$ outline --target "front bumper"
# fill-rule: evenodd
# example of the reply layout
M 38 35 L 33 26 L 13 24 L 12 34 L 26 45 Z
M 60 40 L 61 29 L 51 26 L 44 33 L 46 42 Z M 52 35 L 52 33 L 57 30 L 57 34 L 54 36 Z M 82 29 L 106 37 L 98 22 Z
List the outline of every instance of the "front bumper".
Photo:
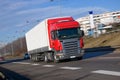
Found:
M 84 50 L 80 50 L 82 51 L 79 53 L 72 54 L 66 53 L 62 53 L 58 52 L 56 55 L 56 56 L 59 60 L 70 59 L 74 58 L 81 57 L 84 55 Z

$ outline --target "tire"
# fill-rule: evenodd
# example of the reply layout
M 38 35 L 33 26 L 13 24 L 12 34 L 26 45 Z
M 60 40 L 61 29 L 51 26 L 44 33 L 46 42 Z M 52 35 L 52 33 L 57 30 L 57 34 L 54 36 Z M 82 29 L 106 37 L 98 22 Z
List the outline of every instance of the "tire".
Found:
M 60 62 L 58 57 L 54 54 L 54 61 L 55 63 L 59 63 Z
M 35 61 L 38 62 L 39 60 L 37 55 L 35 55 Z
M 34 61 L 34 55 L 32 53 L 31 56 L 30 60 L 33 61 Z
M 32 56 L 32 61 L 34 61 L 35 63 L 36 59 L 34 53 Z
M 31 55 L 30 59 L 35 62 L 39 61 L 37 54 L 31 54 Z
M 48 63 L 49 61 L 48 57 L 48 53 L 45 53 L 44 58 L 44 62 Z

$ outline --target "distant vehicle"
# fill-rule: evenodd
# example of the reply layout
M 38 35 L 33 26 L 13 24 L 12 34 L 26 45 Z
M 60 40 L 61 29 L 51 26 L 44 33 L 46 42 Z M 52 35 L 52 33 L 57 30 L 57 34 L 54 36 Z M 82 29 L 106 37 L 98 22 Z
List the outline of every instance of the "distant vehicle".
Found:
M 30 56 L 30 59 L 34 61 L 44 60 L 46 62 L 50 61 L 59 62 L 59 60 L 67 59 L 71 58 L 75 58 L 82 59 L 83 53 L 83 49 L 82 49 L 84 45 L 82 36 L 83 37 L 84 36 L 83 32 L 80 28 L 80 26 L 78 22 L 76 21 L 71 17 L 60 17 L 56 18 L 49 18 L 45 20 L 44 20 L 37 25 L 32 29 L 25 34 L 27 46 L 27 49 Z
M 24 59 L 30 59 L 30 57 L 28 53 L 25 53 L 24 55 Z

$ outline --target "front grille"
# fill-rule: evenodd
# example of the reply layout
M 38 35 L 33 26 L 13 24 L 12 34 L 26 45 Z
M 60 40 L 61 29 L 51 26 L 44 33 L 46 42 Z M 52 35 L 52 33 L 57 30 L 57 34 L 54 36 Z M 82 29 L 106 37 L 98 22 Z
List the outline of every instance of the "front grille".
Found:
M 64 51 L 63 52 L 67 54 L 75 54 L 79 53 L 79 41 L 78 40 L 75 40 L 71 41 L 63 41 L 63 45 Z

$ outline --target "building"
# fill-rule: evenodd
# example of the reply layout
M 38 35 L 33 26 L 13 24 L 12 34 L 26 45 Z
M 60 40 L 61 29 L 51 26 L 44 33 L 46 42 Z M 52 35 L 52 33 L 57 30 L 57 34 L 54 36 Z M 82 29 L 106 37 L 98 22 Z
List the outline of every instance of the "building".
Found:
M 111 28 L 112 26 L 111 27 L 110 23 L 114 23 L 118 22 L 116 23 L 120 22 L 120 11 L 115 11 L 117 12 L 109 12 L 101 14 L 93 15 L 93 21 L 98 34 L 104 33 L 107 31 L 104 29 L 108 28 Z M 77 19 L 76 22 L 77 20 L 80 24 L 85 33 L 85 35 L 90 35 L 91 33 L 90 32 L 91 28 L 90 23 L 90 16 L 88 15 L 89 16 L 82 17 Z

